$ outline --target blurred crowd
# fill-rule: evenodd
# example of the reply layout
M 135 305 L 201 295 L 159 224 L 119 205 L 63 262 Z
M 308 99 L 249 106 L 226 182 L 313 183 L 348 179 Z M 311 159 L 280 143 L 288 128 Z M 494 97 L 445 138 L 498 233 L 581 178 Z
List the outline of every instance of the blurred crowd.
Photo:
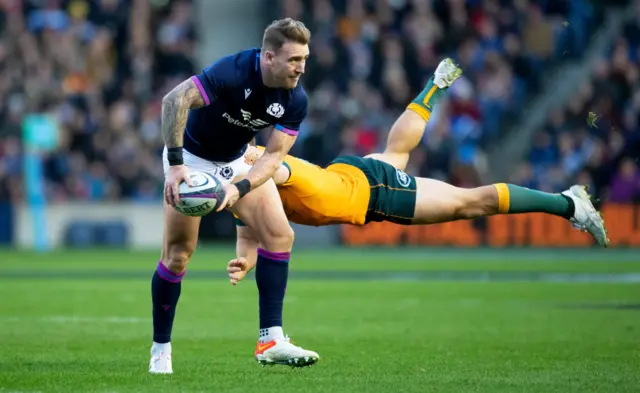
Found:
M 638 161 L 640 153 L 640 3 L 638 1 L 637 16 L 625 26 L 621 34 L 612 44 L 608 54 L 599 60 L 591 80 L 584 83 L 564 108 L 551 112 L 546 126 L 535 135 L 528 158 L 514 174 L 513 181 L 530 187 L 552 192 L 558 192 L 575 183 L 589 185 L 591 191 L 603 201 L 621 202 L 640 201 L 640 171 Z
M 161 195 L 162 173 L 159 157 L 163 144 L 159 128 L 162 95 L 176 84 L 194 73 L 193 57 L 196 44 L 191 1 L 146 0 L 8 0 L 0 3 L 0 150 L 0 199 L 24 200 L 22 169 L 23 146 L 21 132 L 22 122 L 27 114 L 42 113 L 57 119 L 60 131 L 58 148 L 45 155 L 46 197 L 53 202 L 73 199 L 88 200 L 108 200 L 112 199 L 155 200 Z
M 409 164 L 410 173 L 442 179 L 460 186 L 477 186 L 483 165 L 485 147 L 494 142 L 518 117 L 521 107 L 540 90 L 545 74 L 563 62 L 580 60 L 593 33 L 602 23 L 604 1 L 564 0 L 265 0 L 265 24 L 284 15 L 304 21 L 312 31 L 311 55 L 303 82 L 309 94 L 310 111 L 292 153 L 322 165 L 341 154 L 365 154 L 382 149 L 393 121 L 422 89 L 440 60 L 452 56 L 464 69 L 464 73 L 434 110 L 423 141 Z M 46 195 L 50 201 L 125 199 L 139 201 L 160 199 L 162 187 L 160 109 L 162 95 L 197 70 L 193 64 L 197 39 L 193 22 L 193 6 L 189 0 L 6 0 L 0 6 L 0 200 L 24 200 L 21 129 L 26 113 L 47 113 L 59 119 L 60 145 L 45 156 Z M 610 55 L 601 62 L 592 83 L 585 84 L 567 107 L 550 115 L 549 126 L 537 135 L 528 162 L 520 167 L 512 181 L 553 190 L 579 178 L 603 190 L 610 178 L 627 196 L 630 172 L 638 179 L 636 162 L 624 158 L 637 130 L 640 98 L 629 82 L 637 81 L 638 29 L 631 24 Z M 588 110 L 598 114 L 597 127 L 587 127 L 585 121 Z

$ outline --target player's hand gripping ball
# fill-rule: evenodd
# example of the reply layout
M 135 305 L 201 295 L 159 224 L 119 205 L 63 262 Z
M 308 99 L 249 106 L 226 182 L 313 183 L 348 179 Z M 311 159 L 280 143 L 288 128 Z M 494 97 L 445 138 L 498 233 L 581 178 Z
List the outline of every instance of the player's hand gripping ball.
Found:
M 225 186 L 215 178 L 207 173 L 199 171 L 190 171 L 189 177 L 193 186 L 189 186 L 186 182 L 179 183 L 179 195 L 180 201 L 175 207 L 178 212 L 188 216 L 203 216 L 215 211 L 216 207 L 225 199 Z

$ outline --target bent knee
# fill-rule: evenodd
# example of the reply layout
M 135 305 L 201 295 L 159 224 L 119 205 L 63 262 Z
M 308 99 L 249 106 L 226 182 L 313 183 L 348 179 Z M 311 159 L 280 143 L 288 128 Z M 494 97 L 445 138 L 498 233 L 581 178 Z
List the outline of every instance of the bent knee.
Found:
M 162 261 L 164 266 L 171 271 L 175 273 L 181 273 L 185 271 L 192 255 L 194 251 L 193 248 L 187 246 L 181 245 L 168 245 L 163 253 Z
M 277 252 L 285 252 L 290 250 L 294 242 L 295 233 L 291 226 L 287 225 L 288 226 L 280 228 L 276 231 L 272 231 L 266 234 L 262 242 L 267 250 Z

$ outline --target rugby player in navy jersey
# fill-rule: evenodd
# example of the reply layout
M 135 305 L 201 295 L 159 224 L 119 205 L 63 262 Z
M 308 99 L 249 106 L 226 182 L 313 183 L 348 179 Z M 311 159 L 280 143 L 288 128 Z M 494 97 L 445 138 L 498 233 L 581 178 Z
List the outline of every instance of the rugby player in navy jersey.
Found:
M 285 364 L 302 367 L 315 363 L 319 358 L 317 353 L 293 345 L 283 333 L 282 326 L 283 301 L 288 277 L 288 267 L 294 235 L 283 209 L 277 188 L 271 178 L 296 140 L 300 125 L 307 113 L 307 96 L 299 81 L 309 54 L 310 31 L 300 22 L 288 18 L 274 22 L 265 29 L 261 49 L 251 49 L 227 56 L 177 86 L 162 99 L 162 131 L 165 143 L 163 158 L 165 177 L 164 232 L 161 258 L 152 279 L 153 339 L 149 372 L 164 374 L 172 373 L 171 333 L 183 277 L 197 243 L 200 218 L 185 216 L 173 208 L 179 202 L 178 185 L 182 180 L 190 184 L 189 169 L 207 172 L 225 184 L 226 197 L 217 211 L 228 208 L 252 229 L 261 244 L 255 273 L 259 296 L 259 338 L 255 352 L 256 359 L 263 364 Z M 259 130 L 273 125 L 264 154 L 252 167 L 246 164 L 243 156 L 248 144 Z

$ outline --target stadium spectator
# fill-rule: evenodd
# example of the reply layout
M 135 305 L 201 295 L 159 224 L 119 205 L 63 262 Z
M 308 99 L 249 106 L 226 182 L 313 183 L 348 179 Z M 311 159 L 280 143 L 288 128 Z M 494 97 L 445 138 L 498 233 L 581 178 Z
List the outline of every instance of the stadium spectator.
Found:
M 160 100 L 169 87 L 195 72 L 192 61 L 195 41 L 191 2 L 183 0 L 167 2 L 166 6 L 155 8 L 156 3 L 143 0 L 124 1 L 116 0 L 44 0 L 40 1 L 3 1 L 1 8 L 3 39 L 0 43 L 0 102 L 2 106 L 0 126 L 0 199 L 23 200 L 22 183 L 21 119 L 30 112 L 47 113 L 57 118 L 60 132 L 60 143 L 57 149 L 44 156 L 47 197 L 54 202 L 70 199 L 102 200 L 107 199 L 157 200 L 161 195 L 162 173 L 157 158 L 163 144 L 159 131 Z
M 638 159 L 640 155 L 640 58 L 640 35 L 636 18 L 628 23 L 613 44 L 610 53 L 599 61 L 591 80 L 585 83 L 567 104 L 566 108 L 552 112 L 545 128 L 537 134 L 529 154 L 529 161 L 520 168 L 521 172 L 532 166 L 532 176 L 511 179 L 520 184 L 540 184 L 545 191 L 558 192 L 577 182 L 588 184 L 599 199 L 615 202 L 640 202 L 640 173 L 638 169 Z M 640 6 L 637 11 L 640 18 Z M 595 116 L 595 121 L 590 120 Z

